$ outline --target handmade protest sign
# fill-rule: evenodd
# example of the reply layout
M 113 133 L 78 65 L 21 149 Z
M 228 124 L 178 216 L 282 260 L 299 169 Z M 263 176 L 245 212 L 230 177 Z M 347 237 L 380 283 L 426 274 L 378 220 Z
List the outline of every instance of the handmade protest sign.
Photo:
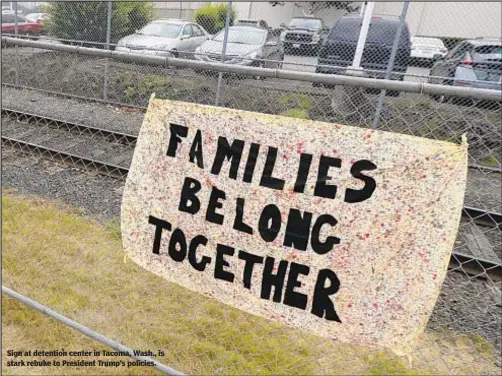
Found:
M 326 337 L 356 344 L 387 347 L 401 354 L 423 330 L 437 300 L 459 224 L 467 173 L 467 146 L 381 131 L 163 100 L 152 98 L 141 129 L 124 191 L 122 206 L 122 231 L 124 248 L 130 258 L 148 270 L 184 287 L 245 311 Z

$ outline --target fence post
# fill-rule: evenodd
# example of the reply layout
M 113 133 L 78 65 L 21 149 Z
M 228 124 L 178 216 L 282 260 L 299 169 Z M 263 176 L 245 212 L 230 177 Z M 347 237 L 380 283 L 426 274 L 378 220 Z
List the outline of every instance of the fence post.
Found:
M 232 1 L 229 1 L 227 7 L 227 11 L 225 23 L 225 28 L 223 44 L 222 57 L 222 63 L 225 63 L 225 59 L 227 43 L 229 26 L 230 26 L 230 22 L 232 6 Z M 219 106 L 220 93 L 222 81 L 222 77 L 223 75 L 221 71 L 218 76 L 218 79 L 216 93 L 215 106 Z
M 111 29 L 112 9 L 112 0 L 108 0 L 107 19 L 107 24 L 106 45 L 106 50 L 110 50 Z M 108 98 L 107 91 L 109 67 L 109 59 L 107 58 L 105 62 L 104 83 L 103 93 L 103 97 L 106 101 Z
M 397 29 L 392 48 L 391 53 L 387 67 L 385 75 L 385 79 L 389 79 L 394 65 L 394 62 L 399 44 L 399 43 L 404 26 L 409 4 L 409 0 L 405 0 L 403 6 L 402 11 L 400 17 L 400 22 Z M 380 93 L 378 98 L 378 102 L 375 114 L 373 121 L 372 128 L 374 129 L 378 126 L 380 115 L 383 105 L 383 100 L 386 93 L 386 89 L 383 89 Z
M 18 70 L 20 66 L 19 59 L 19 55 L 18 46 L 16 43 L 15 47 L 16 67 L 15 82 L 16 86 L 19 85 L 19 75 Z M 17 20 L 18 14 L 18 7 L 17 2 L 18 1 L 14 2 L 14 16 L 15 14 L 14 23 L 14 32 L 15 38 L 18 38 L 18 24 Z M 12 1 L 10 4 L 12 10 Z

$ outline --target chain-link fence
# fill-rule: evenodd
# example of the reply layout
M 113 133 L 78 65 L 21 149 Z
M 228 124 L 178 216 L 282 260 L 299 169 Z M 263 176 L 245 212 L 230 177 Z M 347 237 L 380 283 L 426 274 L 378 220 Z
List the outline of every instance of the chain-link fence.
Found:
M 3 284 L 131 348 L 161 350 L 156 359 L 188 374 L 499 374 L 501 365 L 502 260 L 501 217 L 502 106 L 500 99 L 500 41 L 475 38 L 497 36 L 492 18 L 500 24 L 500 3 L 466 5 L 448 13 L 447 25 L 430 25 L 435 5 L 391 3 L 316 2 L 312 4 L 271 2 L 233 3 L 233 12 L 228 12 L 227 4 L 186 3 L 175 9 L 175 3 L 163 4 L 60 2 L 44 6 L 40 32 L 31 32 L 25 22 L 16 22 L 12 34 L 50 42 L 15 45 L 9 38 L 2 39 L 3 249 Z M 129 262 L 123 263 L 119 231 L 113 221 L 120 213 L 121 192 L 150 93 L 157 97 L 291 117 L 372 128 L 458 143 L 464 133 L 469 139 L 469 168 L 463 215 L 446 279 L 426 331 L 412 355 L 413 364 L 384 351 L 331 342 L 251 316 L 163 282 Z M 99 348 L 95 344 L 4 297 L 4 348 Z M 182 20 L 156 21 L 162 9 L 182 10 Z M 439 39 L 444 44 L 431 46 L 413 42 L 415 36 Z M 81 370 L 76 365 L 71 371 L 96 373 L 111 370 L 98 365 Z M 473 24 L 481 13 L 482 24 L 450 26 L 467 15 Z M 131 58 L 107 55 L 107 45 L 116 52 L 126 52 Z M 10 10 L 2 13 L 2 32 L 11 33 L 5 26 Z M 108 362 L 122 359 L 101 354 L 97 359 Z M 100 224 L 81 217 L 88 214 L 100 217 Z M 120 365 L 111 372 L 124 373 L 126 369 Z M 414 64 L 415 57 L 428 64 Z M 52 198 L 70 205 L 54 204 Z M 132 368 L 142 374 L 146 368 Z M 168 60 L 177 56 L 188 60 Z

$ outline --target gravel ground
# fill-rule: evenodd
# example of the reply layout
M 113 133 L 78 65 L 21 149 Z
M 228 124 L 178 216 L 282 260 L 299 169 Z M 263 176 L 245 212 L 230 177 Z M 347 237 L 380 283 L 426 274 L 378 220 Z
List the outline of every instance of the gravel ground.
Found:
M 55 199 L 78 208 L 86 215 L 93 215 L 105 221 L 117 218 L 120 214 L 120 206 L 124 182 L 119 180 L 99 175 L 94 175 L 50 161 L 19 153 L 11 149 L 2 147 L 2 189 L 11 189 L 23 195 L 35 195 L 50 199 Z
M 124 182 L 118 180 L 97 175 L 86 174 L 77 169 L 70 169 L 52 162 L 25 155 L 7 148 L 3 148 L 2 188 L 15 190 L 21 194 L 39 196 L 50 199 L 56 199 L 79 208 L 83 214 L 94 216 L 103 220 L 109 220 L 120 216 L 120 205 Z M 463 273 L 450 271 L 443 285 L 439 299 L 429 323 L 429 330 L 450 329 L 458 333 L 478 333 L 499 348 L 501 344 L 502 306 L 500 299 L 500 284 L 496 286 L 480 279 L 471 279 Z
M 65 98 L 60 96 L 51 96 L 39 91 L 24 89 L 16 89 L 9 87 L 2 86 L 2 108 L 25 112 L 60 120 L 113 130 L 120 132 L 137 134 L 138 133 L 144 117 L 143 111 L 126 109 L 100 103 L 86 102 L 74 99 Z

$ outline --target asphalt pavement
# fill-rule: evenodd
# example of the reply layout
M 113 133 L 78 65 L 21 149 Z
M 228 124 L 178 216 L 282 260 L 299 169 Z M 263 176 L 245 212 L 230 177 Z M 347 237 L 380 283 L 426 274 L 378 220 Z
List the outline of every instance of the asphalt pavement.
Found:
M 283 69 L 310 72 L 315 72 L 315 66 L 317 63 L 317 56 L 307 56 L 289 55 L 285 55 L 284 60 Z M 405 81 L 426 82 L 430 71 L 430 69 L 428 68 L 409 66 L 406 73 Z

